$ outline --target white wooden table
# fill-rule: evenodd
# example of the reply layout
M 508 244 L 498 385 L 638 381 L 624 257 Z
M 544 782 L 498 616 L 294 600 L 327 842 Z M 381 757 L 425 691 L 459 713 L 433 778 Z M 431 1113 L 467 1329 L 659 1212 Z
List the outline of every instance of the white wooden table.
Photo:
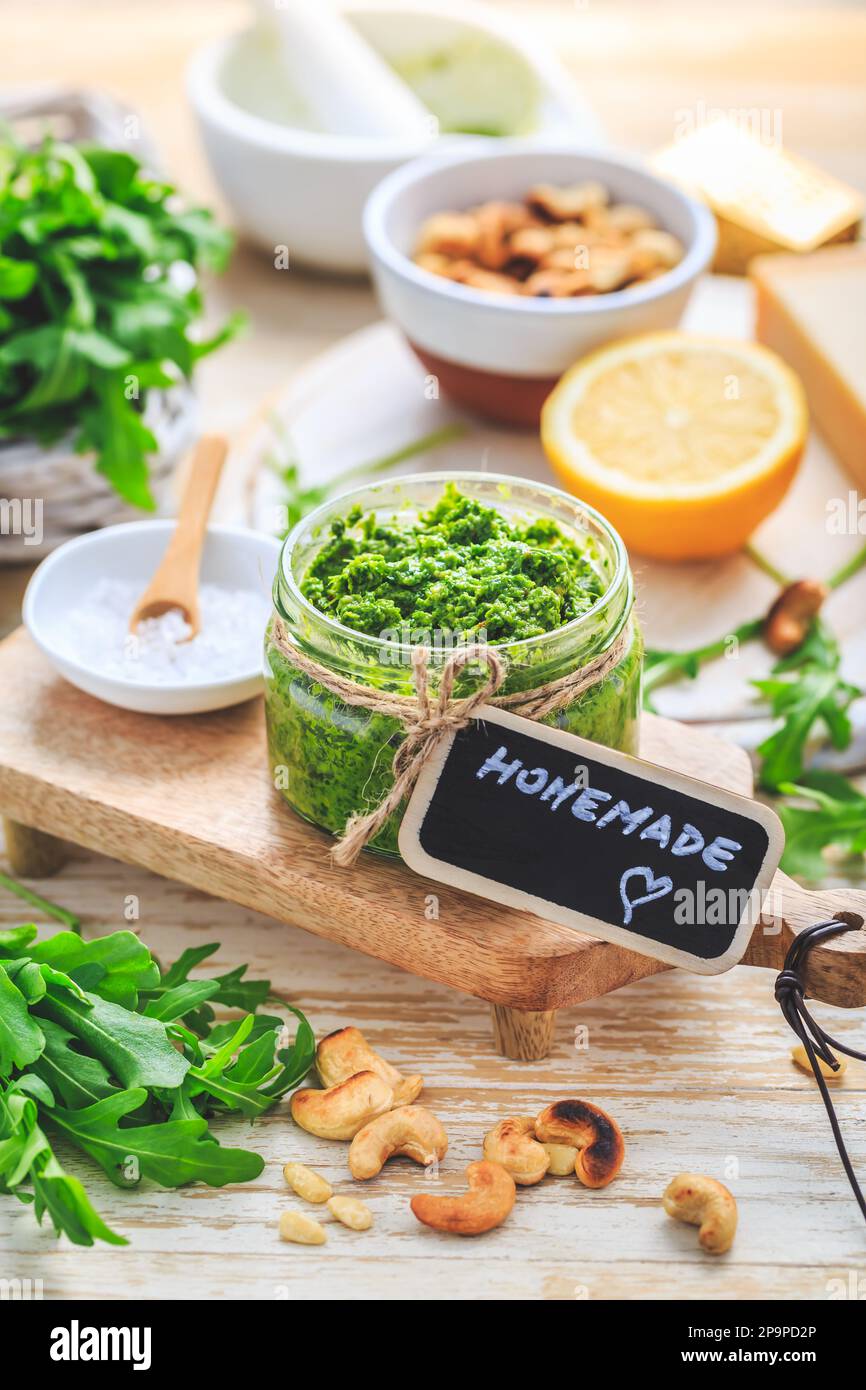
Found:
M 319 1034 L 353 1022 L 393 1061 L 427 1076 L 424 1100 L 442 1118 L 452 1142 L 437 1182 L 457 1185 L 491 1123 L 567 1095 L 582 1095 L 610 1109 L 627 1135 L 626 1166 L 614 1185 L 594 1194 L 563 1178 L 523 1191 L 507 1224 L 483 1238 L 460 1241 L 419 1227 L 407 1204 L 426 1177 L 406 1159 L 393 1162 L 362 1192 L 376 1216 L 370 1233 L 331 1227 L 325 1248 L 282 1245 L 276 1223 L 289 1194 L 280 1171 L 289 1158 L 311 1162 L 343 1191 L 351 1190 L 344 1145 L 315 1140 L 292 1125 L 285 1104 L 252 1129 L 244 1122 L 221 1127 L 225 1139 L 261 1149 L 268 1162 L 262 1177 L 243 1188 L 119 1192 L 87 1162 L 67 1158 L 110 1225 L 131 1238 L 130 1247 L 80 1250 L 36 1227 L 30 1210 L 0 1198 L 0 1279 L 40 1278 L 46 1297 L 329 1299 L 827 1298 L 866 1282 L 866 1232 L 846 1186 L 813 1081 L 795 1069 L 768 972 L 743 967 L 713 980 L 665 973 L 559 1016 L 553 1056 L 543 1064 L 518 1064 L 494 1055 L 486 1005 L 138 870 L 82 855 L 57 878 L 34 886 L 82 915 L 88 935 L 121 926 L 124 899 L 139 895 L 142 936 L 168 962 L 186 945 L 218 940 L 227 967 L 244 961 L 307 1011 Z M 706 105 L 780 107 L 791 145 L 862 187 L 866 184 L 864 144 L 866 15 L 852 7 L 809 8 L 768 2 L 758 7 L 540 3 L 516 5 L 570 60 L 616 142 L 648 150 L 668 140 L 677 108 Z M 93 0 L 6 0 L 3 23 L 20 37 L 0 50 L 2 81 L 60 80 L 106 86 L 140 107 L 176 178 L 200 197 L 213 195 L 180 93 L 182 67 L 193 46 L 242 22 L 244 9 L 236 0 L 164 0 L 106 5 Z M 239 427 L 259 399 L 322 347 L 378 316 L 369 287 L 289 275 L 276 288 L 268 261 L 244 249 L 212 298 L 215 316 L 242 302 L 252 314 L 252 334 L 202 366 L 203 403 L 211 429 Z M 740 1229 L 731 1254 L 714 1260 L 698 1251 L 695 1229 L 668 1220 L 659 1201 L 668 1179 L 684 1168 L 715 1174 L 733 1190 L 740 1205 Z M 853 1062 L 835 1094 L 855 1165 L 866 1175 L 865 1066 Z M 15 621 L 24 574 L 0 575 L 0 628 Z M 838 1035 L 866 1047 L 862 1018 L 820 1009 Z M 0 892 L 0 926 L 23 920 L 22 905 Z
M 608 1188 L 594 1193 L 563 1177 L 521 1191 L 507 1224 L 482 1238 L 461 1240 L 423 1229 L 409 1211 L 409 1198 L 430 1179 L 408 1159 L 391 1160 L 379 1178 L 362 1185 L 349 1178 L 345 1145 L 316 1139 L 294 1126 L 285 1103 L 253 1127 L 232 1121 L 219 1125 L 220 1138 L 260 1150 L 268 1164 L 257 1182 L 235 1188 L 121 1191 L 71 1151 L 63 1159 L 84 1181 L 98 1210 L 132 1245 L 80 1250 L 36 1227 L 31 1210 L 0 1199 L 0 1277 L 42 1279 L 45 1297 L 327 1299 L 827 1298 L 838 1280 L 866 1279 L 865 1231 L 838 1163 L 814 1083 L 790 1063 L 790 1038 L 772 996 L 772 974 L 745 966 L 712 980 L 671 971 L 559 1015 L 553 1055 L 543 1064 L 513 1063 L 494 1055 L 486 1004 L 145 873 L 94 857 L 80 857 L 55 878 L 34 886 L 82 915 L 87 934 L 117 927 L 128 894 L 140 898 L 142 936 L 165 962 L 187 945 L 220 940 L 226 968 L 248 960 L 253 975 L 268 975 L 281 996 L 304 1007 L 320 1034 L 352 1022 L 396 1065 L 423 1073 L 428 1083 L 422 1099 L 441 1118 L 451 1139 L 437 1189 L 458 1191 L 465 1165 L 480 1156 L 483 1133 L 506 1114 L 534 1113 L 553 1099 L 579 1094 L 609 1109 L 624 1129 L 628 1152 L 621 1176 Z M 330 1225 L 325 1247 L 305 1248 L 279 1242 L 276 1221 L 284 1204 L 301 1205 L 283 1182 L 281 1166 L 291 1159 L 313 1164 L 341 1192 L 357 1191 L 374 1211 L 375 1227 L 365 1234 Z M 684 1168 L 714 1174 L 728 1184 L 740 1204 L 740 1227 L 732 1253 L 716 1260 L 699 1252 L 695 1229 L 668 1220 L 659 1199 L 670 1177 Z M 865 1065 L 853 1063 L 834 1093 L 856 1165 L 866 1169 Z M 840 1037 L 866 1047 L 862 1017 L 818 1007 Z M 13 899 L 0 896 L 0 928 L 23 918 Z

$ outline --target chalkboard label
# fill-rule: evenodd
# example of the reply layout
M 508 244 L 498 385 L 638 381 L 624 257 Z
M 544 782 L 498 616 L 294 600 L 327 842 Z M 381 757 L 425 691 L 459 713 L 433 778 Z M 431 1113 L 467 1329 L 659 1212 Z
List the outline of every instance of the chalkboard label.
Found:
M 699 973 L 718 973 L 734 965 L 743 956 L 783 849 L 783 831 L 776 814 L 760 803 L 499 709 L 484 706 L 467 727 L 444 741 L 422 770 L 401 825 L 398 845 L 405 861 L 418 873 Z

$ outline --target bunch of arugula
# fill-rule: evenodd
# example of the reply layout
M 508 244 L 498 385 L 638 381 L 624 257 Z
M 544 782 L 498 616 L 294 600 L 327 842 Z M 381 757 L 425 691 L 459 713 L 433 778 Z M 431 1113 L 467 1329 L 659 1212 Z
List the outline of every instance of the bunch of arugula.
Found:
M 840 645 L 820 615 L 813 620 L 800 647 L 774 664 L 769 678 L 751 682 L 768 702 L 779 726 L 757 747 L 760 785 L 768 792 L 795 799 L 797 804 L 782 800 L 776 806 L 787 835 L 781 867 L 814 883 L 826 872 L 823 849 L 832 846 L 852 855 L 866 853 L 866 798 L 845 777 L 827 771 L 806 769 L 807 747 L 816 730 L 822 728 L 837 751 L 849 747 L 852 736 L 850 705 L 865 692 L 842 677 Z M 652 690 L 670 681 L 683 678 L 694 679 L 704 664 L 725 654 L 733 644 L 760 639 L 764 630 L 763 616 L 741 624 L 734 632 L 687 652 L 648 650 L 644 688 L 645 705 L 652 709 Z M 829 580 L 829 589 L 836 590 L 866 565 L 866 546 Z M 783 588 L 789 581 L 757 552 L 749 548 L 749 556 Z
M 189 979 L 190 971 L 220 948 L 214 943 L 186 950 L 172 967 L 164 971 L 138 937 L 126 929 L 88 942 L 69 929 L 39 942 L 36 926 L 26 925 L 0 932 L 0 1192 L 32 1204 L 40 1223 L 45 1215 L 76 1244 L 125 1243 L 96 1213 L 81 1182 L 63 1169 L 52 1147 L 58 1137 L 88 1154 L 117 1186 L 127 1188 L 146 1177 L 167 1188 L 199 1180 L 213 1187 L 254 1179 L 265 1166 L 258 1153 L 221 1146 L 208 1127 L 211 1116 L 233 1113 L 255 1119 L 301 1082 L 312 1066 L 316 1039 L 303 1013 L 287 1005 L 298 1021 L 293 1044 L 282 1047 L 283 1018 L 257 1012 L 270 996 L 270 982 L 246 980 L 246 966 L 208 979 Z M 216 1023 L 213 1005 L 246 1011 L 239 1020 Z
M 195 342 L 188 331 L 202 313 L 202 299 L 193 271 L 201 267 L 224 268 L 232 241 L 204 209 L 179 209 L 173 188 L 148 176 L 133 155 L 101 148 L 77 147 L 48 139 L 37 151 L 24 149 L 9 138 L 0 141 L 0 439 L 32 438 L 46 444 L 70 433 L 79 452 L 94 451 L 98 468 L 122 497 L 138 507 L 153 509 L 147 462 L 158 446 L 142 415 L 149 390 L 168 387 L 191 375 L 196 361 L 232 336 L 242 320 L 236 315 L 211 339 Z

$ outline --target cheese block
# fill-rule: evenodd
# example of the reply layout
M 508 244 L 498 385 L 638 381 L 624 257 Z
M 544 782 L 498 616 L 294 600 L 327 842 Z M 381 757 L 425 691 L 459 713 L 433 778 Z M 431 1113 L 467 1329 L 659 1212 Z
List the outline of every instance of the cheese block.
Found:
M 772 251 L 810 252 L 828 243 L 855 239 L 863 213 L 864 199 L 855 189 L 773 143 L 767 143 L 733 120 L 721 118 L 697 126 L 651 157 L 653 169 L 707 202 L 716 216 L 719 234 L 713 269 L 722 273 L 745 274 L 753 256 Z
M 804 384 L 812 418 L 841 462 L 862 485 L 866 486 L 866 242 L 827 248 L 808 256 L 776 254 L 757 257 L 751 264 L 749 273 L 756 290 L 756 335 L 758 340 L 778 352 L 798 374 Z

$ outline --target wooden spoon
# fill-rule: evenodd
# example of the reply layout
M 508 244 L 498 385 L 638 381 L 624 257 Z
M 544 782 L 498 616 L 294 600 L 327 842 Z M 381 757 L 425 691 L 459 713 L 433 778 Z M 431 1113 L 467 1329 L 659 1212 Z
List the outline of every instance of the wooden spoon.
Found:
M 203 436 L 196 447 L 182 499 L 176 527 L 159 567 L 135 607 L 130 622 L 130 632 L 134 633 L 142 619 L 158 617 L 171 610 L 180 610 L 191 629 L 188 641 L 200 630 L 200 613 L 198 599 L 199 569 L 207 522 L 228 448 L 227 441 L 222 435 Z

